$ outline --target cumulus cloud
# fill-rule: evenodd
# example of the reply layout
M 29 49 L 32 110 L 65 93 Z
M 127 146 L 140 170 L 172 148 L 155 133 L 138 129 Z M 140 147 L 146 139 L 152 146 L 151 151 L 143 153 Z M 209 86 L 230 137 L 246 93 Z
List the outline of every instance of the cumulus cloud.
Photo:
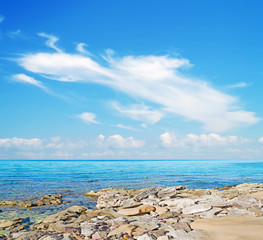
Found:
M 133 149 L 139 149 L 144 146 L 145 141 L 136 139 L 132 136 L 128 137 L 124 137 L 118 134 L 112 135 L 106 137 L 102 134 L 95 138 L 86 137 L 72 138 L 62 137 L 38 138 L 20 138 L 16 137 L 12 138 L 0 138 L 0 159 L 49 159 L 85 159 L 89 158 L 90 159 L 104 157 L 105 159 L 123 157 L 129 157 L 133 156 L 130 151 Z M 123 149 L 127 152 L 123 155 Z
M 95 120 L 96 116 L 94 113 L 86 112 L 84 112 L 80 114 L 79 113 L 78 118 L 79 118 L 84 122 L 88 124 L 92 123 L 97 124 L 99 123 Z
M 115 105 L 116 109 L 125 115 L 140 121 L 144 118 L 153 123 L 157 123 L 164 115 L 179 115 L 189 120 L 193 120 L 202 123 L 207 130 L 219 132 L 226 131 L 233 128 L 246 126 L 257 123 L 259 121 L 254 112 L 245 111 L 238 107 L 238 99 L 215 89 L 206 82 L 192 78 L 184 76 L 181 69 L 191 66 L 188 59 L 166 56 L 133 56 L 115 57 L 111 51 L 108 51 L 106 55 L 101 60 L 95 61 L 89 56 L 84 56 L 77 54 L 72 54 L 62 53 L 55 45 L 57 38 L 50 35 L 40 34 L 48 38 L 47 44 L 58 51 L 57 53 L 45 53 L 41 52 L 34 54 L 26 54 L 19 59 L 19 64 L 27 70 L 58 81 L 73 82 L 92 82 L 106 86 L 122 92 L 137 99 L 144 100 L 158 106 L 158 110 L 150 109 L 144 105 L 140 108 L 134 106 L 128 107 L 122 107 Z
M 41 146 L 42 142 L 42 140 L 38 138 L 30 138 L 32 139 L 20 138 L 14 137 L 12 138 L 4 138 L 0 139 L 0 147 L 7 148 L 24 148 L 33 147 L 37 147 Z
M 164 147 L 200 147 L 219 146 L 234 145 L 239 144 L 243 144 L 251 142 L 252 140 L 246 138 L 235 136 L 222 136 L 218 134 L 212 133 L 208 134 L 204 134 L 198 135 L 190 133 L 185 136 L 177 138 L 176 136 L 168 132 L 166 132 L 162 134 L 161 133 L 160 138 L 161 142 Z
M 258 142 L 263 144 L 263 137 L 262 137 L 258 139 Z
M 140 140 L 137 140 L 132 137 L 125 138 L 120 135 L 116 134 L 116 135 L 109 136 L 106 142 L 107 145 L 114 148 L 138 148 L 143 146 L 144 145 L 144 141 Z
M 49 39 L 46 41 L 46 45 L 49 47 L 54 49 L 58 52 L 62 52 L 55 44 L 58 40 L 58 38 L 52 35 L 44 33 L 38 33 L 39 36 Z

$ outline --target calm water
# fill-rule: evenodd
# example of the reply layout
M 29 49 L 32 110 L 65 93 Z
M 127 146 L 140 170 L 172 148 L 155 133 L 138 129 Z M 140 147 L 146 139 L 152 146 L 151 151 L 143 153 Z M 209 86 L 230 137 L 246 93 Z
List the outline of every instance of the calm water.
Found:
M 46 194 L 51 194 L 62 193 L 64 200 L 69 202 L 58 207 L 60 209 L 75 204 L 80 204 L 94 208 L 96 201 L 83 196 L 83 193 L 94 190 L 111 187 L 140 188 L 154 186 L 167 186 L 184 185 L 190 188 L 211 188 L 221 186 L 237 184 L 245 182 L 259 182 L 263 183 L 263 161 L 191 161 L 185 160 L 179 161 L 75 161 L 0 161 L 0 200 L 23 199 L 35 200 Z M 54 211 L 53 205 L 34 209 L 35 213 L 45 213 L 49 211 Z M 0 208 L 5 211 L 0 214 L 0 219 L 13 210 Z M 25 213 L 26 210 L 15 208 L 21 213 Z M 86 181 L 95 181 L 90 183 Z

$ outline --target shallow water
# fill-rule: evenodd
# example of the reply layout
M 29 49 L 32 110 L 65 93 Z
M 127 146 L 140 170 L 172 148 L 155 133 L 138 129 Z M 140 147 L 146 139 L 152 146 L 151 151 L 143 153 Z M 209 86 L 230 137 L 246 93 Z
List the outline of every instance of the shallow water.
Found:
M 17 216 L 30 217 L 34 219 L 38 219 L 49 213 L 60 210 L 69 206 L 79 204 L 93 208 L 96 204 L 96 200 L 85 197 L 83 193 L 93 190 L 97 190 L 110 187 L 139 188 L 154 186 L 167 186 L 184 185 L 190 188 L 211 188 L 248 182 L 259 182 L 263 183 L 263 161 L 231 161 L 199 160 L 191 161 L 187 160 L 165 161 L 79 161 L 28 161 L 20 160 L 18 161 L 0 161 L 0 200 L 23 200 L 27 199 L 33 201 L 46 194 L 53 194 L 62 193 L 64 200 L 69 202 L 58 207 L 50 206 L 39 207 L 32 210 L 27 210 L 19 208 L 1 208 L 0 219 L 12 216 Z

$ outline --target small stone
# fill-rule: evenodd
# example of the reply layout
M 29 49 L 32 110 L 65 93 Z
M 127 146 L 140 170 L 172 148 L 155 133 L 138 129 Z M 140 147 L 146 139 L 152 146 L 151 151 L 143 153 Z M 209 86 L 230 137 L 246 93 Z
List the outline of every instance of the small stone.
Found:
M 159 214 L 159 218 L 164 219 L 175 218 L 181 215 L 179 214 L 181 213 L 175 212 L 171 212 L 169 211 L 164 213 L 160 215 Z
M 170 210 L 166 207 L 155 206 L 156 210 L 155 208 L 155 212 L 159 215 L 161 215 L 169 211 Z

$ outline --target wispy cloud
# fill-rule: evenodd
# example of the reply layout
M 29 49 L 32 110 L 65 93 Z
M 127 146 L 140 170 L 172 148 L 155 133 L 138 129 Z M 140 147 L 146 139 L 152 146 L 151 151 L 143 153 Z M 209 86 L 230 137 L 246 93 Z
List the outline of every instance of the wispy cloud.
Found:
M 22 33 L 21 29 L 16 29 L 18 30 L 8 32 L 7 35 L 9 37 L 13 39 L 13 38 L 22 37 Z
M 249 86 L 251 86 L 251 84 L 243 82 L 241 82 L 236 84 L 230 85 L 229 85 L 226 87 L 230 89 L 233 88 L 243 88 Z
M 112 104 L 113 108 L 123 114 L 135 120 L 138 120 L 144 122 L 155 123 L 159 121 L 163 116 L 162 112 L 158 110 L 153 110 L 149 108 L 151 107 L 146 106 L 143 104 L 135 104 L 128 106 L 125 107 L 121 106 L 115 102 L 113 103 Z
M 13 79 L 18 82 L 22 83 L 29 84 L 36 86 L 42 89 L 47 90 L 47 88 L 42 84 L 43 83 L 35 79 L 34 78 L 24 74 L 15 74 L 17 75 L 13 75 Z
M 4 21 L 5 17 L 2 15 L 0 15 L 0 23 Z
M 115 124 L 117 125 L 113 125 L 115 126 L 122 129 L 132 130 L 136 130 L 130 126 L 128 126 L 121 124 Z
M 62 52 L 55 44 L 58 40 L 58 38 L 52 35 L 44 33 L 38 33 L 39 36 L 49 39 L 46 41 L 46 45 L 49 47 L 54 49 L 58 52 Z
M 77 43 L 76 49 L 78 52 L 89 55 L 90 56 L 92 56 L 92 54 L 83 47 L 88 46 L 84 43 L 79 43 L 78 45 Z
M 92 123 L 97 124 L 99 123 L 95 120 L 96 116 L 94 113 L 86 112 L 79 114 L 78 117 L 79 118 L 84 122 L 88 124 Z
M 63 53 L 53 44 L 59 39 L 50 35 L 43 34 L 41 35 L 49 38 L 47 44 L 58 51 L 58 53 L 45 53 L 41 52 L 34 54 L 28 54 L 19 59 L 20 65 L 29 71 L 47 76 L 58 81 L 77 82 L 92 82 L 110 87 L 142 101 L 146 101 L 152 103 L 159 108 L 155 109 L 150 109 L 145 106 L 141 109 L 133 107 L 122 107 L 116 105 L 117 110 L 121 112 L 125 115 L 140 121 L 145 117 L 149 121 L 153 123 L 157 122 L 163 117 L 167 115 L 179 115 L 189 120 L 197 121 L 203 124 L 206 130 L 221 132 L 226 131 L 233 128 L 246 126 L 257 123 L 259 121 L 254 112 L 246 111 L 238 107 L 238 99 L 232 96 L 219 91 L 212 87 L 206 82 L 197 79 L 184 76 L 181 69 L 191 66 L 188 59 L 166 56 L 137 56 L 115 57 L 112 53 L 108 54 L 101 60 L 105 60 L 104 64 L 94 60 L 90 57 L 76 54 L 71 54 Z

